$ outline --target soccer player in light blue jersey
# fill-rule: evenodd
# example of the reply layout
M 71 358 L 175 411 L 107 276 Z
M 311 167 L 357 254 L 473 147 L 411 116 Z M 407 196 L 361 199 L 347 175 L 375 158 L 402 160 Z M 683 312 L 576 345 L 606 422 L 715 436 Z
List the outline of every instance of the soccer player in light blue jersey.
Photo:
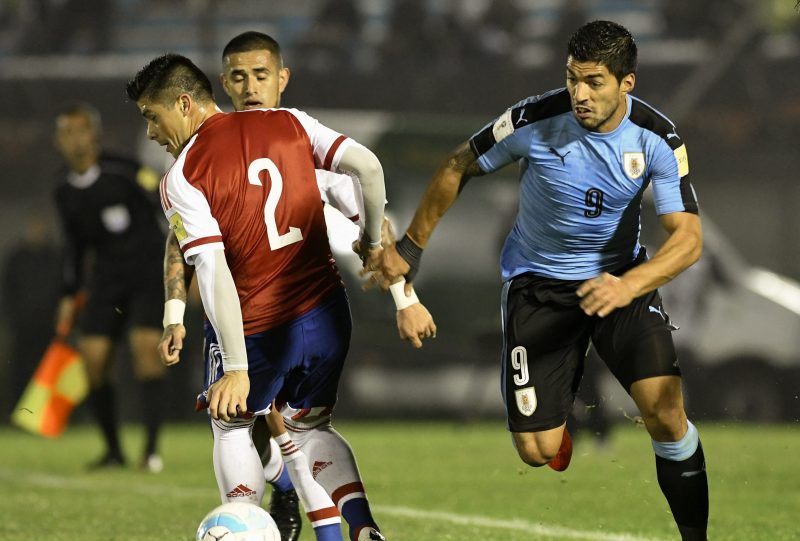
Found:
M 419 268 L 421 255 L 433 231 L 469 178 L 490 173 L 516 161 L 522 164 L 519 212 L 501 253 L 503 343 L 501 381 L 508 423 L 518 455 L 534 468 L 547 464 L 560 472 L 568 466 L 572 448 L 565 426 L 581 377 L 589 340 L 638 406 L 652 440 L 659 482 L 684 540 L 705 540 L 708 516 L 708 491 L 704 456 L 696 428 L 686 418 L 681 390 L 681 374 L 671 335 L 672 327 L 657 290 L 699 259 L 702 247 L 702 232 L 694 190 L 690 183 L 686 148 L 672 123 L 661 113 L 631 95 L 636 79 L 637 48 L 629 31 L 616 23 L 596 20 L 581 27 L 569 39 L 565 87 L 526 99 L 511 107 L 452 152 L 434 176 L 403 239 L 393 248 L 387 247 L 377 270 L 388 284 L 402 274 L 411 283 Z M 652 187 L 657 212 L 668 237 L 662 247 L 649 257 L 639 242 L 641 198 L 647 187 Z

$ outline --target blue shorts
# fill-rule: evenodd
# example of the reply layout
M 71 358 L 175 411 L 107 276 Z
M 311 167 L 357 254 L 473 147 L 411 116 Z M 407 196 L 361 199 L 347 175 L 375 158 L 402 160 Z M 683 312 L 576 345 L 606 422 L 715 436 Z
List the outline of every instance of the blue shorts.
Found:
M 250 391 L 247 401 L 248 411 L 255 414 L 265 413 L 274 399 L 297 409 L 320 407 L 333 407 L 337 399 L 338 383 L 349 347 L 352 328 L 352 323 L 348 300 L 344 289 L 338 289 L 329 295 L 321 304 L 292 321 L 266 331 L 245 337 L 249 368 Z M 198 403 L 202 405 L 209 386 L 223 375 L 219 344 L 213 328 L 207 320 L 204 327 L 205 336 L 204 355 L 206 360 L 204 392 L 198 397 Z

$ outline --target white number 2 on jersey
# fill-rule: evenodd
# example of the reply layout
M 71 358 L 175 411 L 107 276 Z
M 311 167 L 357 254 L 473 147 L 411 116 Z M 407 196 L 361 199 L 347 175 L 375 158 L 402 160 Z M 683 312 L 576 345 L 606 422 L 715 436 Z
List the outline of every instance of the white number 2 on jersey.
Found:
M 299 241 L 303 238 L 300 229 L 290 226 L 288 232 L 284 234 L 279 234 L 275 217 L 276 208 L 281 196 L 283 188 L 282 175 L 272 160 L 268 158 L 260 158 L 253 161 L 248 168 L 248 182 L 254 185 L 263 186 L 259 176 L 262 171 L 266 170 L 270 177 L 270 188 L 264 208 L 264 216 L 270 246 L 273 251 Z

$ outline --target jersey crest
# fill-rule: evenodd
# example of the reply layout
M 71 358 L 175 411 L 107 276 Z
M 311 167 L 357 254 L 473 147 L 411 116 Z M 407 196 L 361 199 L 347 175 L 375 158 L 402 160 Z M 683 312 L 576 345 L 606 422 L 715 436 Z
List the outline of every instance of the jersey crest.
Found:
M 626 174 L 631 180 L 635 180 L 639 178 L 644 174 L 645 168 L 645 156 L 643 152 L 623 152 L 623 167 Z
M 537 408 L 537 399 L 534 387 L 529 387 L 527 388 L 515 390 L 515 394 L 517 406 L 520 413 L 525 416 L 531 416 Z

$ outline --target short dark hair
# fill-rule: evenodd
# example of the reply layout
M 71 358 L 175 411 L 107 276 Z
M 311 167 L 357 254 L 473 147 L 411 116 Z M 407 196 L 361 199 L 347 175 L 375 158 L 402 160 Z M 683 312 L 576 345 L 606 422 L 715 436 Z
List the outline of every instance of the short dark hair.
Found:
M 222 55 L 223 59 L 231 54 L 247 52 L 258 50 L 267 50 L 277 58 L 281 67 L 283 63 L 280 44 L 273 38 L 266 34 L 254 31 L 247 31 L 236 36 L 230 40 L 223 50 Z
M 627 29 L 620 25 L 610 21 L 597 20 L 585 24 L 572 34 L 569 40 L 567 48 L 568 55 L 580 62 L 596 62 L 606 66 L 619 82 L 627 75 L 636 72 L 637 66 L 637 47 L 633 37 Z
M 198 101 L 213 101 L 213 90 L 209 79 L 191 60 L 178 54 L 168 53 L 153 59 L 145 66 L 127 83 L 126 90 L 128 97 L 132 100 L 137 102 L 141 99 L 146 99 L 161 103 L 168 103 L 176 99 L 181 93 L 187 93 L 194 99 Z
M 82 115 L 88 119 L 91 127 L 98 135 L 102 133 L 102 120 L 99 111 L 93 106 L 85 102 L 71 102 L 62 106 L 58 111 L 56 115 L 56 121 L 59 117 L 66 116 L 71 116 Z

